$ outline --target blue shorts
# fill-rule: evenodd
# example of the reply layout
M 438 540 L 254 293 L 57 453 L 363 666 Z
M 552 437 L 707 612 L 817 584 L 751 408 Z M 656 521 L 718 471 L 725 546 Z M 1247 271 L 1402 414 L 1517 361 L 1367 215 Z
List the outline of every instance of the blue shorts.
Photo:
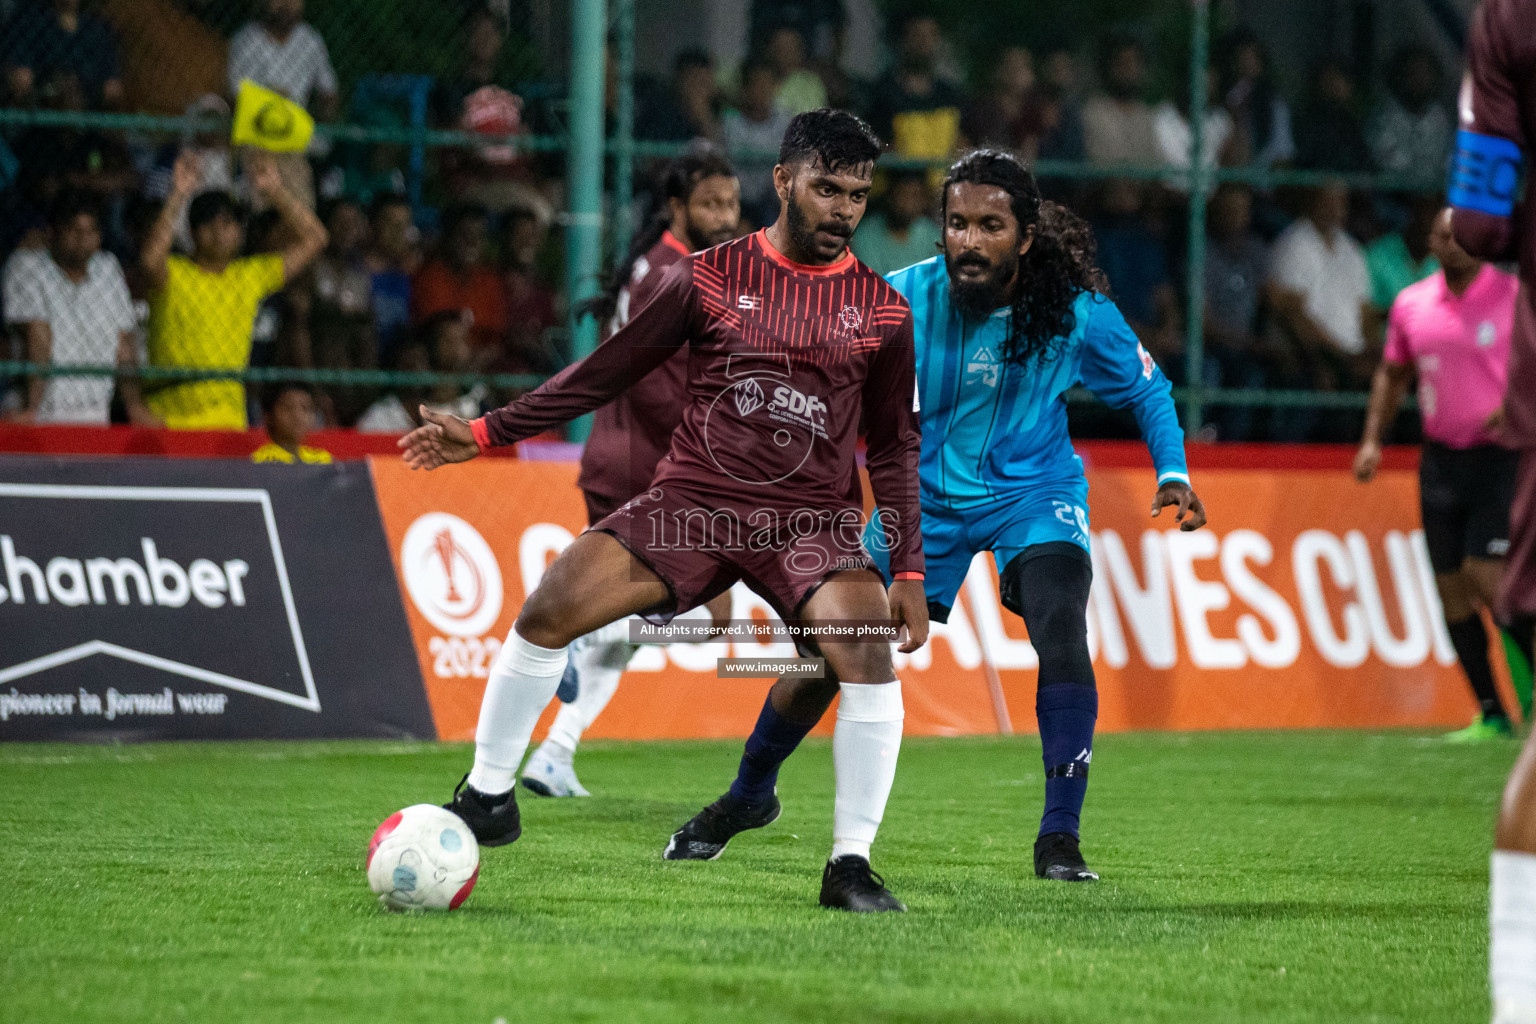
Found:
M 928 603 L 936 611 L 952 608 L 975 555 L 983 551 L 992 551 L 999 572 L 1028 547 L 1053 542 L 1069 542 L 1090 553 L 1086 479 L 1081 478 L 1032 489 L 1026 497 L 960 510 L 924 501 L 922 505 L 922 532 L 925 561 L 925 586 Z M 872 519 L 864 533 L 864 546 L 885 578 L 890 579 L 884 536 Z

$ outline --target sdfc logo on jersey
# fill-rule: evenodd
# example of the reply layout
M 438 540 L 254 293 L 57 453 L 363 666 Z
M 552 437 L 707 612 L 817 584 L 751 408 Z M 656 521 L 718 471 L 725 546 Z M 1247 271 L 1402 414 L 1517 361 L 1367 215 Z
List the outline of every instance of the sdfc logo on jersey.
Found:
M 854 337 L 863 327 L 863 312 L 857 307 L 850 305 L 845 305 L 839 315 L 839 334 L 848 337 Z
M 737 384 L 733 390 L 734 400 L 738 413 L 745 418 L 765 405 L 765 398 L 762 388 L 756 379 L 748 379 Z
M 1154 360 L 1143 346 L 1138 341 L 1137 350 L 1143 368 L 1142 375 L 1145 379 L 1150 380 L 1152 376 L 1155 366 Z
M 825 420 L 826 404 L 817 396 L 804 394 L 785 384 L 774 389 L 770 412 L 772 418 L 782 421 L 790 421 L 807 428 L 817 435 L 825 436 Z

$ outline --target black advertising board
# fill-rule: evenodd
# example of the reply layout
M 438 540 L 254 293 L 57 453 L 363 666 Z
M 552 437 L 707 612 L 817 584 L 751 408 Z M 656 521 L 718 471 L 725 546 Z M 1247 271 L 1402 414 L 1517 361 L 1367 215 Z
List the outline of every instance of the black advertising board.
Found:
M 214 460 L 93 459 L 0 456 L 0 740 L 120 740 L 435 736 L 434 729 L 367 467 L 360 463 L 319 466 L 256 465 Z

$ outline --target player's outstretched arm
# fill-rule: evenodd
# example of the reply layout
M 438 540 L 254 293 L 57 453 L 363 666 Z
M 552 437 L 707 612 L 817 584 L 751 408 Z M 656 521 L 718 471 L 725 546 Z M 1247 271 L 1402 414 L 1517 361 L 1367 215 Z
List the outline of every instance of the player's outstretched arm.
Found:
M 888 589 L 888 597 L 893 617 L 898 626 L 905 628 L 906 638 L 897 649 L 903 653 L 911 653 L 919 649 L 927 641 L 929 630 L 929 618 L 924 581 L 915 579 L 895 580 Z
M 663 363 L 688 341 L 693 331 L 695 304 L 691 259 L 684 259 L 669 269 L 651 300 L 622 328 L 587 357 L 563 369 L 539 387 L 476 421 L 484 430 L 485 447 L 507 446 L 554 428 L 601 407 Z
M 1085 333 L 1081 374 L 1083 384 L 1113 407 L 1132 408 L 1158 474 L 1159 485 L 1151 507 L 1151 516 L 1159 517 L 1164 507 L 1176 506 L 1175 520 L 1181 531 L 1194 531 L 1207 523 L 1205 508 L 1189 483 L 1183 433 L 1169 383 L 1112 302 L 1096 299 L 1089 308 L 1089 320 Z
M 1182 481 L 1170 479 L 1159 486 L 1152 503 L 1151 516 L 1157 519 L 1164 507 L 1176 506 L 1175 521 L 1183 533 L 1199 529 L 1207 523 L 1207 516 L 1202 502 L 1189 484 Z
M 1183 433 L 1169 382 L 1112 301 L 1097 296 L 1087 305 L 1087 322 L 1084 332 L 1080 378 L 1083 385 L 1113 408 L 1128 408 L 1133 412 L 1161 483 L 1188 480 Z
M 406 463 L 413 469 L 431 470 L 449 463 L 467 462 L 477 456 L 480 450 L 469 421 L 456 416 L 436 412 L 422 405 L 419 409 L 425 423 L 400 439 L 398 443 Z

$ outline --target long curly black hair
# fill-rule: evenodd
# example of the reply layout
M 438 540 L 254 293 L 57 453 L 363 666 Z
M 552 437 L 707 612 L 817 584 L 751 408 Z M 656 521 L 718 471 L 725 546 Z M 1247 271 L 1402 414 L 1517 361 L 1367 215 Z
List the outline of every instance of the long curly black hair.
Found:
M 1105 278 L 1096 264 L 1096 242 L 1088 224 L 1064 206 L 1042 198 L 1034 175 L 1017 156 L 1005 151 L 984 148 L 967 154 L 950 167 L 943 188 L 945 223 L 950 186 L 963 183 L 996 186 L 1007 193 L 1022 236 L 1032 228 L 1035 240 L 1020 260 L 1017 294 L 1010 312 L 1010 332 L 1003 346 L 1002 359 L 1024 366 L 1037 359 L 1043 364 L 1058 358 L 1076 324 L 1073 307 L 1080 292 L 1106 292 Z
M 603 322 L 611 318 L 617 309 L 619 294 L 629 283 L 634 266 L 662 237 L 671 224 L 669 200 L 676 198 L 686 204 L 699 184 L 709 177 L 736 177 L 735 169 L 726 154 L 712 144 L 699 142 L 691 145 L 686 152 L 666 164 L 653 188 L 653 208 L 641 230 L 634 236 L 624 259 L 613 269 L 600 292 L 580 305 L 577 310 L 578 318 L 590 315 Z

